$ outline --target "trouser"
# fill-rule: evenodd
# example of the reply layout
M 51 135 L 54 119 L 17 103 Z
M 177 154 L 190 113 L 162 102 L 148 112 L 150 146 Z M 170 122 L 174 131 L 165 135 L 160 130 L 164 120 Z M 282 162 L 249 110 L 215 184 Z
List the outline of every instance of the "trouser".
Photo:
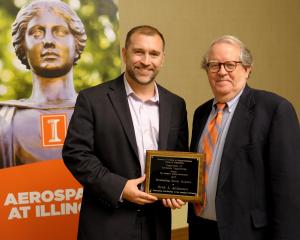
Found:
M 193 223 L 189 224 L 189 240 L 220 240 L 218 228 L 217 223 L 216 221 L 209 220 L 198 217 L 200 218 L 196 220 L 198 221 Z
M 133 233 L 132 240 L 155 240 L 156 237 L 154 236 L 156 235 L 155 230 L 155 224 L 154 219 L 151 213 L 152 212 L 146 211 L 148 210 L 142 207 L 141 208 L 137 210 L 136 226 L 134 231 Z

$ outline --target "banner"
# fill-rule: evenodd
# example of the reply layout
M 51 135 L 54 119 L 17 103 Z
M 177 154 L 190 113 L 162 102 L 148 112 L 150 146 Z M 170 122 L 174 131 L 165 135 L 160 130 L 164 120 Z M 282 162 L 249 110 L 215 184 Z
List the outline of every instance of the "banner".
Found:
M 61 1 L 57 0 L 35 1 L 12 1 L 0 0 L 0 30 L 1 34 L 0 43 L 0 204 L 0 239 L 11 240 L 27 239 L 34 240 L 38 239 L 49 240 L 75 240 L 77 236 L 77 231 L 83 188 L 73 177 L 63 163 L 61 152 L 67 132 L 68 126 L 73 113 L 78 91 L 114 78 L 120 74 L 121 67 L 119 38 L 118 33 L 118 10 L 117 1 L 111 0 L 93 0 L 89 1 L 71 0 Z
M 74 179 L 61 160 L 52 160 L 43 162 L 10 168 L 0 170 L 0 180 L 2 183 L 0 186 L 0 207 L 1 239 L 28 239 L 59 240 L 76 239 L 77 231 L 78 219 L 83 190 L 80 184 Z

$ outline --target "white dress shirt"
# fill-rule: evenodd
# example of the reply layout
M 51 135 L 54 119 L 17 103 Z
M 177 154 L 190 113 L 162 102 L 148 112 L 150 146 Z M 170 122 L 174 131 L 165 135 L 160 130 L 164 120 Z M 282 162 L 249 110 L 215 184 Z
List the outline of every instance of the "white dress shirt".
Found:
M 146 150 L 158 150 L 159 125 L 159 96 L 157 86 L 155 83 L 155 95 L 148 100 L 144 101 L 139 98 L 132 89 L 124 76 L 124 82 L 129 106 L 134 127 L 136 141 L 138 149 L 139 159 L 141 167 L 141 175 L 144 175 L 145 171 L 145 166 Z

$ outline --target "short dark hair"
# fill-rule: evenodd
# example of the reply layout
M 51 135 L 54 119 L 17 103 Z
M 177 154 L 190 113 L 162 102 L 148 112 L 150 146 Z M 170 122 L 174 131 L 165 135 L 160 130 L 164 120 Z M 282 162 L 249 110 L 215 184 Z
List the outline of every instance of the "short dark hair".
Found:
M 165 47 L 165 40 L 162 33 L 159 30 L 152 26 L 148 25 L 141 25 L 133 28 L 127 33 L 125 43 L 125 48 L 128 49 L 128 47 L 130 44 L 130 40 L 131 36 L 135 33 L 138 33 L 150 36 L 158 35 L 162 40 L 163 44 L 163 50 Z
M 87 38 L 84 26 L 82 22 L 75 12 L 64 2 L 60 1 L 35 0 L 31 2 L 23 7 L 21 9 L 17 15 L 15 20 L 12 26 L 12 34 L 13 44 L 17 56 L 24 65 L 30 70 L 30 66 L 26 56 L 26 50 L 24 45 L 25 39 L 25 34 L 29 21 L 38 14 L 41 10 L 46 8 L 53 12 L 58 14 L 64 18 L 71 32 L 75 39 L 75 47 L 77 55 L 73 62 L 75 65 L 85 47 L 86 42 Z

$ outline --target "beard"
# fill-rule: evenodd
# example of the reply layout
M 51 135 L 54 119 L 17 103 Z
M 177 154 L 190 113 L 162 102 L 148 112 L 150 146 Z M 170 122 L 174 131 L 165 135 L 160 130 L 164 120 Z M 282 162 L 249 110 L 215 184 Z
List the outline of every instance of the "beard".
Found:
M 158 71 L 153 71 L 153 73 L 147 77 L 149 79 L 145 79 L 146 78 L 145 77 L 139 77 L 137 73 L 135 72 L 130 68 L 126 68 L 126 70 L 130 78 L 135 82 L 141 85 L 147 85 L 153 82 L 155 79 L 158 73 Z M 143 79 L 141 78 L 145 78 L 144 79 Z

